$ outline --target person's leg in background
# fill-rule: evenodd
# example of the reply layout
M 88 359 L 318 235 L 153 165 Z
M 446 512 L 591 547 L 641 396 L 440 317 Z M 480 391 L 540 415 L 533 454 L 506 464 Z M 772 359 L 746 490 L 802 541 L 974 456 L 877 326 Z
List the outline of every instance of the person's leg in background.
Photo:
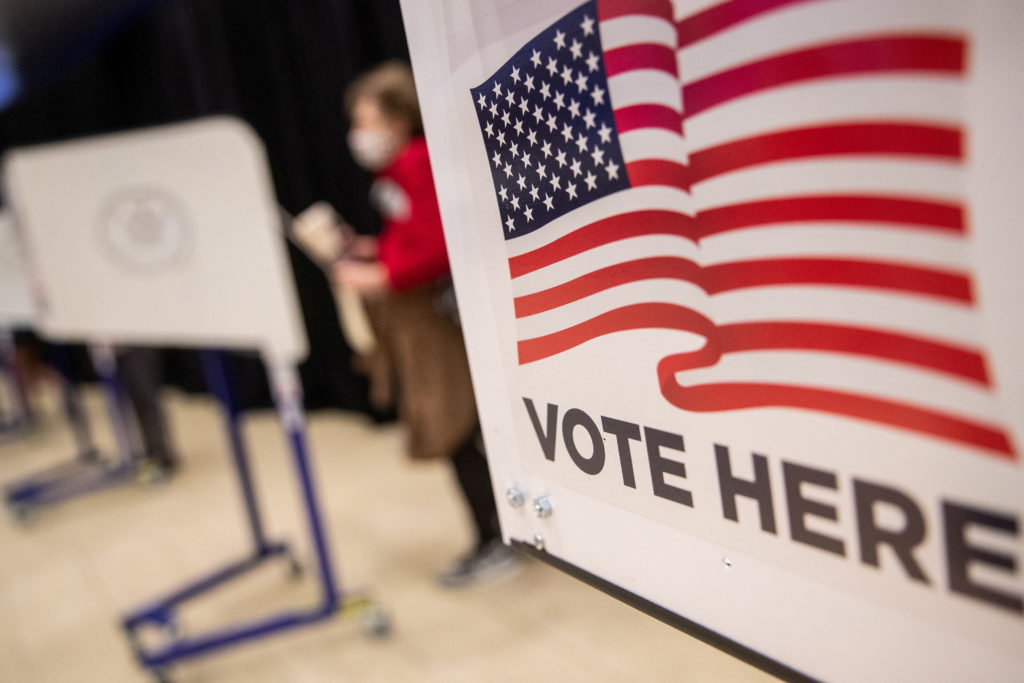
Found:
M 170 442 L 166 418 L 160 399 L 163 365 L 162 350 L 153 348 L 123 347 L 117 352 L 118 375 L 122 386 L 135 414 L 144 450 L 142 477 L 154 479 L 166 478 L 176 470 L 179 463 Z
M 471 516 L 476 537 L 475 545 L 472 551 L 458 560 L 454 566 L 439 576 L 441 585 L 452 588 L 461 587 L 509 573 L 519 567 L 519 557 L 513 550 L 503 544 L 488 465 L 482 446 L 482 439 L 478 429 L 454 452 L 451 460 L 458 484 Z
M 477 431 L 456 451 L 452 458 L 452 464 L 460 487 L 471 514 L 477 536 L 476 548 L 481 548 L 500 536 L 500 531 L 487 461 L 479 443 L 481 437 Z

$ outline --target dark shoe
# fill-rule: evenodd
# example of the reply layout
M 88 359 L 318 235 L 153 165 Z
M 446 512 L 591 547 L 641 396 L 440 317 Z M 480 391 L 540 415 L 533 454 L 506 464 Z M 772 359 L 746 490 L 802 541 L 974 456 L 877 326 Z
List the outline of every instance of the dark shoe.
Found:
M 445 588 L 460 588 L 499 578 L 510 578 L 518 574 L 522 568 L 522 558 L 508 546 L 504 545 L 500 539 L 495 539 L 461 558 L 449 569 L 439 575 L 438 581 Z
M 177 461 L 173 460 L 150 458 L 145 458 L 139 463 L 136 475 L 137 480 L 144 485 L 158 485 L 168 482 L 173 476 L 178 469 Z

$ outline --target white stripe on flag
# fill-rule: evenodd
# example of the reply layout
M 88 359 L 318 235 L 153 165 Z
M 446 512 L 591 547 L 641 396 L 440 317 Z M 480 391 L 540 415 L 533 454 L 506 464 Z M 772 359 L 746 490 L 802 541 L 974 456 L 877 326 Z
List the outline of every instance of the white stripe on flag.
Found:
M 897 262 L 949 270 L 966 271 L 970 266 L 970 259 L 964 248 L 962 234 L 951 232 L 942 232 L 898 224 L 873 224 L 865 226 L 843 221 L 822 222 L 818 221 L 758 226 L 703 237 L 700 246 L 700 261 L 706 265 L 744 260 L 803 257 L 828 257 Z
M 665 159 L 677 162 L 684 161 L 687 157 L 686 143 L 682 136 L 675 134 L 663 129 L 656 129 L 652 128 L 629 131 L 620 135 L 620 146 L 626 163 L 642 159 Z
M 628 15 L 600 22 L 600 33 L 602 48 L 605 52 L 622 47 L 639 43 L 664 45 L 674 50 L 677 45 L 677 34 L 675 24 L 653 16 Z
M 704 11 L 718 5 L 723 4 L 723 0 L 673 0 L 676 17 L 688 17 Z
M 887 74 L 826 79 L 797 83 L 747 95 L 698 113 L 685 121 L 684 130 L 691 152 L 742 138 L 811 125 L 862 120 L 908 121 L 952 127 L 960 124 L 964 115 L 964 95 L 962 79 L 955 76 Z
M 668 72 L 649 69 L 640 69 L 622 73 L 608 79 L 609 89 L 612 105 L 616 109 L 638 104 L 653 104 L 665 106 L 677 111 L 682 111 L 681 91 L 677 79 Z
M 965 179 L 962 164 L 957 162 L 921 161 L 902 158 L 833 157 L 828 159 L 806 159 L 777 162 L 742 169 L 711 178 L 694 185 L 694 202 L 701 210 L 770 198 L 819 194 L 873 194 L 881 196 L 902 196 L 956 202 L 962 200 Z
M 718 324 L 756 320 L 817 322 L 865 326 L 973 346 L 981 344 L 976 314 L 966 305 L 950 305 L 944 301 L 911 295 L 901 295 L 877 290 L 836 287 L 787 285 L 783 286 L 766 286 L 721 293 L 712 296 L 710 312 Z

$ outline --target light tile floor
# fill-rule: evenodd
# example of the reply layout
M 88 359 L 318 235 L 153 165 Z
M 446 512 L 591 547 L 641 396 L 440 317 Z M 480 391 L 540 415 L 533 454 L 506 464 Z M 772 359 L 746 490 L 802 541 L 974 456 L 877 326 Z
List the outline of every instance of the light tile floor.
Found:
M 468 529 L 447 467 L 440 463 L 412 465 L 401 457 L 399 428 L 372 426 L 359 417 L 333 411 L 314 414 L 309 422 L 314 464 L 339 576 L 347 587 L 367 587 L 393 616 L 395 631 L 387 641 L 366 638 L 356 617 L 342 617 L 186 662 L 171 671 L 176 683 L 368 681 L 479 682 L 765 681 L 771 678 L 540 563 L 530 562 L 517 579 L 451 592 L 435 588 L 434 575 L 468 544 Z M 247 536 L 218 413 L 210 400 L 168 393 L 175 435 L 186 462 L 180 476 L 166 486 L 148 488 L 134 483 L 48 508 L 24 526 L 0 514 L 0 681 L 13 683 L 126 682 L 150 680 L 136 665 L 118 626 L 119 614 L 247 551 Z M 183 614 L 184 631 L 192 632 L 280 609 L 311 604 L 316 597 L 313 575 L 291 582 L 283 562 L 262 568 L 194 603 Z M 303 559 L 310 556 L 288 453 L 273 414 L 264 411 L 246 417 L 244 431 L 250 444 L 267 527 L 273 536 L 294 540 Z M 0 483 L 69 457 L 72 439 L 50 396 L 42 396 L 40 427 L 30 437 L 0 446 Z M 99 431 L 103 422 L 101 397 L 89 391 L 87 404 Z M 109 434 L 99 433 L 100 443 L 109 444 Z

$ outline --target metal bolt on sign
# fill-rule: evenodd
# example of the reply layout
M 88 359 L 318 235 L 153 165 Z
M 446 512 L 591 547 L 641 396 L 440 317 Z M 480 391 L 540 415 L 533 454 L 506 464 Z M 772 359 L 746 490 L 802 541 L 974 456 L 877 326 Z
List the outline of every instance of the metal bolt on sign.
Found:
M 553 511 L 551 502 L 549 496 L 541 496 L 534 500 L 533 504 L 533 508 L 538 517 L 542 519 L 550 517 Z
M 523 491 L 516 486 L 512 486 L 506 490 L 506 499 L 510 506 L 517 508 L 521 507 L 525 502 L 525 495 Z

